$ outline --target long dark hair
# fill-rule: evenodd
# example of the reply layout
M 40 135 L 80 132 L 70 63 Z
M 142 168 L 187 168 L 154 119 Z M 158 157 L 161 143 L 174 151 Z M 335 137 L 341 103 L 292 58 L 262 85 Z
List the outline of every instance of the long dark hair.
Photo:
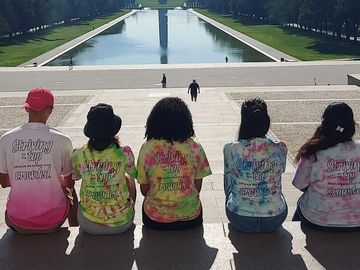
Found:
M 189 109 L 183 100 L 177 97 L 169 97 L 161 100 L 154 106 L 147 120 L 146 127 L 145 137 L 147 140 L 154 139 L 162 139 L 166 140 L 170 142 L 176 141 L 183 142 L 187 139 L 195 135 L 193 127 L 192 115 Z
M 245 139 L 249 139 L 259 137 L 264 137 L 268 131 L 270 126 L 270 118 L 267 111 L 267 106 L 264 100 L 258 97 L 252 97 L 247 99 L 242 103 L 241 110 L 241 120 L 238 137 L 238 140 Z
M 321 125 L 317 128 L 314 134 L 299 150 L 295 159 L 296 162 L 300 160 L 303 157 L 308 158 L 314 155 L 316 160 L 316 152 L 327 149 L 336 145 L 339 143 L 346 142 L 351 140 L 355 132 L 356 123 L 353 118 L 353 112 L 350 106 L 345 103 L 341 102 L 334 102 L 327 106 L 323 114 L 322 119 Z
M 112 138 L 100 139 L 98 139 L 90 138 L 87 144 L 90 150 L 93 150 L 102 151 L 108 147 L 112 144 L 116 144 L 115 145 L 118 149 L 120 146 L 119 140 L 117 136 L 116 136 Z

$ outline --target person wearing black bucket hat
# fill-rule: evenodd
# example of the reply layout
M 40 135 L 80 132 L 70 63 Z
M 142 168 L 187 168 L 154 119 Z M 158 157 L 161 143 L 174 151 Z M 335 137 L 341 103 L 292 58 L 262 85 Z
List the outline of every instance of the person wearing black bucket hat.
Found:
M 118 133 L 121 127 L 122 121 L 120 117 L 114 114 L 112 106 L 104 103 L 100 103 L 95 106 L 91 107 L 91 108 L 87 116 L 87 122 L 84 128 L 84 133 L 88 138 L 93 139 L 98 139 L 100 140 L 112 138 Z
M 130 147 L 126 146 L 120 146 L 117 134 L 121 127 L 122 121 L 120 117 L 114 114 L 112 106 L 104 103 L 100 103 L 95 106 L 91 107 L 87 117 L 87 122 L 84 128 L 84 133 L 89 139 L 88 143 L 81 148 L 74 151 L 72 159 L 73 169 L 73 179 L 82 181 L 80 192 L 80 200 L 78 214 L 77 216 L 81 229 L 90 234 L 98 235 L 115 234 L 121 233 L 132 227 L 134 216 L 134 202 L 136 198 L 136 191 L 134 179 L 137 174 L 134 162 L 134 156 Z

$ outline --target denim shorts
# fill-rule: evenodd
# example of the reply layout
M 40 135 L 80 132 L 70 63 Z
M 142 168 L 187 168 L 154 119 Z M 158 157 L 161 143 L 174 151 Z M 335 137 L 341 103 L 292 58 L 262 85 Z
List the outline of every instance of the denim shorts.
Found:
M 287 216 L 288 212 L 287 205 L 283 212 L 276 216 L 272 217 L 257 217 L 241 216 L 236 214 L 232 212 L 226 207 L 226 214 L 230 222 L 230 226 L 231 226 L 240 231 L 248 233 L 262 233 L 271 232 L 277 230 L 282 224 L 285 220 Z

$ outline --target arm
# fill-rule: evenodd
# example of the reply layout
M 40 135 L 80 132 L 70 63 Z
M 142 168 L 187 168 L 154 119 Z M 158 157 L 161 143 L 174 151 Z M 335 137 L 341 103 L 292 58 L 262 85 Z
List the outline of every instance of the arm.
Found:
M 293 181 L 292 180 L 293 185 L 301 191 L 304 192 L 306 191 L 310 184 L 310 180 L 313 163 L 314 162 L 313 158 L 308 159 L 304 158 L 301 158 L 298 165 Z
M 3 188 L 10 187 L 10 183 L 7 166 L 6 155 L 6 151 L 5 146 L 9 144 L 8 143 L 2 140 L 0 140 L 0 184 Z M 0 138 L 3 139 L 3 137 Z
M 9 175 L 7 174 L 0 173 L 0 184 L 3 188 L 10 187 L 10 184 Z
M 74 189 L 75 182 L 72 178 L 72 175 L 68 175 L 70 176 L 63 177 L 63 189 L 68 201 L 70 205 L 70 210 L 68 216 L 68 220 L 70 227 L 74 227 L 79 225 L 77 219 L 78 199 L 75 188 Z
M 198 93 L 200 93 L 200 86 L 198 85 L 197 84 L 198 88 Z
M 134 202 L 136 201 L 136 191 L 135 182 L 133 178 L 127 175 L 126 176 L 126 181 L 129 192 L 130 197 L 131 197 Z
M 150 185 L 148 184 L 140 184 L 140 189 L 143 196 L 146 197 L 148 192 L 150 189 Z
M 195 181 L 195 184 L 196 188 L 199 193 L 200 193 L 202 186 L 202 178 L 198 179 L 195 179 L 194 183 Z

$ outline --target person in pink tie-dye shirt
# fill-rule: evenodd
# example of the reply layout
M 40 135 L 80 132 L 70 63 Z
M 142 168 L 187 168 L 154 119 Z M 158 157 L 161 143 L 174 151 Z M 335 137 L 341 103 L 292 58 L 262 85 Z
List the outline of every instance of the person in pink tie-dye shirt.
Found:
M 322 230 L 333 231 L 351 231 L 360 229 L 360 142 L 352 139 L 355 132 L 355 123 L 352 110 L 347 104 L 340 102 L 329 104 L 323 115 L 321 124 L 316 130 L 314 134 L 300 149 L 296 157 L 298 164 L 297 170 L 293 181 L 293 185 L 304 192 L 298 202 L 298 207 L 294 216 L 293 220 L 299 220 L 306 225 Z
M 207 158 L 202 147 L 194 138 L 195 135 L 193 127 L 192 116 L 186 104 L 179 98 L 171 97 L 160 100 L 153 108 L 147 120 L 145 136 L 147 140 L 142 146 L 139 153 L 137 165 L 138 174 L 137 179 L 141 188 L 141 192 L 145 197 L 143 205 L 143 222 L 145 226 L 155 229 L 162 230 L 177 230 L 186 229 L 198 226 L 202 224 L 202 209 L 199 194 L 201 189 L 203 177 L 210 175 L 211 172 Z

